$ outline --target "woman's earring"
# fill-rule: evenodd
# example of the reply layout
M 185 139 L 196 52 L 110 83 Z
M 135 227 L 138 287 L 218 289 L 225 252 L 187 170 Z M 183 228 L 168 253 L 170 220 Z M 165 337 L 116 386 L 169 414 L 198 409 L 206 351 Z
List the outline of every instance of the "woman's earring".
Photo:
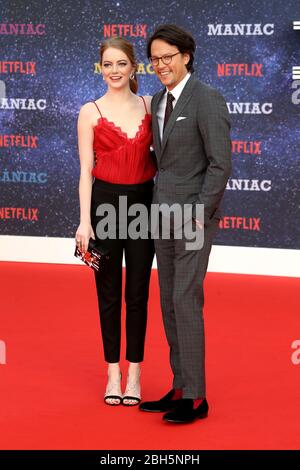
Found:
M 133 80 L 134 78 L 134 73 L 132 73 L 129 78 L 131 79 L 129 80 Z

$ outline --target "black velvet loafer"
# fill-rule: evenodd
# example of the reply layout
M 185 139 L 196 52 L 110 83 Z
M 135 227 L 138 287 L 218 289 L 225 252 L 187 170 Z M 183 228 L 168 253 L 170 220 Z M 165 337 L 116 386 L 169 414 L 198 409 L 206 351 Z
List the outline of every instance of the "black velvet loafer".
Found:
M 138 408 L 142 411 L 151 412 L 166 412 L 172 410 L 174 410 L 176 406 L 181 400 L 182 399 L 174 399 L 175 393 L 176 393 L 175 389 L 173 389 L 167 393 L 164 397 L 157 401 L 152 401 L 141 403 Z
M 167 422 L 180 424 L 191 423 L 199 419 L 203 419 L 207 417 L 209 408 L 206 399 L 203 399 L 199 406 L 194 409 L 194 399 L 181 399 L 176 406 L 174 410 L 167 413 L 163 416 L 163 420 Z

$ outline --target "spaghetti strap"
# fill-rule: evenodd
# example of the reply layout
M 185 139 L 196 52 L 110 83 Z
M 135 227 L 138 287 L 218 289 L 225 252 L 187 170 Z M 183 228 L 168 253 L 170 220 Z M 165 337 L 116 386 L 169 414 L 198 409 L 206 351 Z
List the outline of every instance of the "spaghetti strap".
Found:
M 146 112 L 147 115 L 148 113 L 148 112 L 144 97 L 142 96 L 139 97 L 143 100 Z
M 103 117 L 101 112 L 96 102 L 94 100 L 93 102 L 97 108 L 99 112 L 101 117 Z

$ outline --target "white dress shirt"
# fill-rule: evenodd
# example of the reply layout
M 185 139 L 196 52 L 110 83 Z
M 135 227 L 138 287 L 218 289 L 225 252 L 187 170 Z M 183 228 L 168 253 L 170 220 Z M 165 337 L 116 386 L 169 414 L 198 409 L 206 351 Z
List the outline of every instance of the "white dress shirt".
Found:
M 157 116 L 160 134 L 161 142 L 163 138 L 163 128 L 165 112 L 166 105 L 167 99 L 167 94 L 169 90 L 166 87 L 166 91 L 159 103 L 158 106 L 157 112 Z M 187 75 L 178 83 L 174 89 L 170 90 L 175 99 L 172 101 L 173 110 L 187 82 L 191 75 L 191 73 L 187 73 Z

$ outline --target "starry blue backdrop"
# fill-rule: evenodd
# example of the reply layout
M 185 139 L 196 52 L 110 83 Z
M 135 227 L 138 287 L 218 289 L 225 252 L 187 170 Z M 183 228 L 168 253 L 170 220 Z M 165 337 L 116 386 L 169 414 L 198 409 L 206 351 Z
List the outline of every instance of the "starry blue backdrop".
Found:
M 262 155 L 247 155 L 233 154 L 232 179 L 272 180 L 272 191 L 226 191 L 223 204 L 223 216 L 260 217 L 260 231 L 230 229 L 220 230 L 214 244 L 300 249 L 299 216 L 300 104 L 292 103 L 292 66 L 300 66 L 300 31 L 292 31 L 292 21 L 300 19 L 300 1 L 258 0 L 220 1 L 216 0 L 144 1 L 137 0 L 109 1 L 104 0 L 28 1 L 2 0 L 1 23 L 45 24 L 45 36 L 0 35 L 1 47 L 0 60 L 36 62 L 37 75 L 0 74 L 0 80 L 5 81 L 7 98 L 31 98 L 48 100 L 46 111 L 0 110 L 0 134 L 38 135 L 38 149 L 0 148 L 0 176 L 5 171 L 47 172 L 48 184 L 0 182 L 0 207 L 39 207 L 39 221 L 0 220 L 0 234 L 60 237 L 73 237 L 79 222 L 79 205 L 78 194 L 79 162 L 77 146 L 76 123 L 79 110 L 83 103 L 98 98 L 106 91 L 100 74 L 95 72 L 95 65 L 99 59 L 99 46 L 103 38 L 105 24 L 146 24 L 147 37 L 162 23 L 175 23 L 189 30 L 195 37 L 197 44 L 195 63 L 196 74 L 203 81 L 218 89 L 228 102 L 273 102 L 273 113 L 269 115 L 232 114 L 232 140 L 262 141 Z M 208 36 L 209 23 L 215 24 L 254 23 L 275 23 L 275 33 L 269 36 Z M 217 63 L 263 63 L 263 77 L 217 77 Z M 155 75 L 140 73 L 139 78 L 139 93 L 154 95 L 161 87 Z M 147 65 L 146 37 L 126 37 L 135 44 L 138 61 Z

